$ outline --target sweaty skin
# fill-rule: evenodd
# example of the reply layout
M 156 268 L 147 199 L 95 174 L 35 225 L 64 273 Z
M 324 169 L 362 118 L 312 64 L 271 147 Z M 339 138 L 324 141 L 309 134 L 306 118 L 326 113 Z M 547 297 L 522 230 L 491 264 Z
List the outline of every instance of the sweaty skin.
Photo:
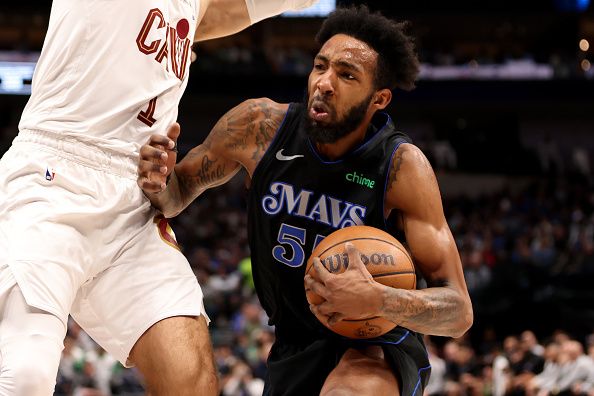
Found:
M 459 254 L 444 215 L 440 193 L 434 173 L 424 154 L 413 144 L 403 144 L 398 149 L 391 165 L 385 197 L 386 217 L 394 210 L 400 213 L 408 245 L 417 266 L 430 286 L 423 290 L 404 290 L 387 287 L 375 282 L 362 263 L 356 250 L 348 248 L 352 260 L 356 263 L 340 276 L 328 273 L 317 259 L 314 263 L 321 279 L 319 283 L 309 276 L 305 278 L 306 286 L 325 299 L 320 305 L 310 307 L 313 312 L 323 317 L 331 324 L 346 317 L 360 318 L 378 315 L 414 331 L 426 334 L 459 337 L 472 325 L 472 308 L 463 275 Z M 243 167 L 250 177 L 272 140 L 289 106 L 264 99 L 249 99 L 228 112 L 218 121 L 204 143 L 191 150 L 183 160 L 172 169 L 166 166 L 166 153 L 163 147 L 174 147 L 170 138 L 154 135 L 148 143 L 142 147 L 138 182 L 154 205 L 168 217 L 177 215 L 205 190 L 225 183 Z M 364 121 L 350 133 L 334 143 L 316 144 L 316 148 L 321 155 L 331 159 L 339 158 L 362 142 L 374 112 L 385 108 L 391 100 L 391 91 L 387 89 L 374 89 L 372 84 L 378 54 L 362 42 L 349 36 L 338 34 L 326 42 L 315 59 L 308 85 L 309 100 L 307 107 L 311 118 L 315 119 L 316 113 L 327 113 L 318 118 L 321 123 L 335 121 L 342 118 L 351 107 L 373 92 Z M 173 125 L 169 137 L 176 139 L 179 132 L 179 125 Z M 164 184 L 169 173 L 169 181 Z

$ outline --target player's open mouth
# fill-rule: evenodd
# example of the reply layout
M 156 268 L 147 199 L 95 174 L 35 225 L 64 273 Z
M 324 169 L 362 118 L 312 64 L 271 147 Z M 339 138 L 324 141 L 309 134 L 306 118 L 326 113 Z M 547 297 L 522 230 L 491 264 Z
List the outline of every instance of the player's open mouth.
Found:
M 311 107 L 310 110 L 310 116 L 314 121 L 321 122 L 328 121 L 328 120 L 330 116 L 328 106 L 321 102 L 314 102 Z

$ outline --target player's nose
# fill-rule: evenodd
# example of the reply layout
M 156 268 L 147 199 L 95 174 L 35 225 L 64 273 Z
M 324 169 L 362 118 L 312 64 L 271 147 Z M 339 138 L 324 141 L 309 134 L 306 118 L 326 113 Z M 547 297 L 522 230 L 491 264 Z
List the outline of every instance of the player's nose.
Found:
M 330 95 L 334 93 L 334 90 L 333 77 L 331 72 L 327 72 L 320 76 L 320 77 L 317 82 L 316 87 L 319 92 L 325 96 Z

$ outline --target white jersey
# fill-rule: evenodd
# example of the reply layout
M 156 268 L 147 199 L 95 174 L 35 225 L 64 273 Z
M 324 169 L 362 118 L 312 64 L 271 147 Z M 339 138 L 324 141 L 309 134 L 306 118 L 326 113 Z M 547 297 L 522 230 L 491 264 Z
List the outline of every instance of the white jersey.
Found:
M 33 77 L 32 94 L 22 116 L 18 129 L 52 132 L 75 137 L 102 147 L 129 154 L 138 151 L 140 145 L 146 142 L 151 133 L 164 133 L 177 118 L 178 105 L 188 81 L 192 45 L 198 17 L 200 0 L 53 0 L 49 25 L 42 52 Z

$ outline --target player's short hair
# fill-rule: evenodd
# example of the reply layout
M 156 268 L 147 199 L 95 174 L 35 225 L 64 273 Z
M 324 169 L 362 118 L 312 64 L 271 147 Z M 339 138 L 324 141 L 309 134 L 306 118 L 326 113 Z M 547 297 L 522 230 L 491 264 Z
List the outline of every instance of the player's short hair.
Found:
M 380 89 L 387 88 L 391 89 L 398 88 L 406 90 L 414 89 L 416 79 L 419 72 L 419 62 L 412 37 L 406 34 L 409 22 L 396 22 L 387 18 L 378 12 L 371 12 L 366 5 L 355 6 L 338 8 L 327 17 L 315 38 L 318 44 L 322 45 L 336 34 L 344 34 L 355 38 L 366 43 L 378 53 L 378 61 L 376 66 L 375 81 L 376 88 Z

